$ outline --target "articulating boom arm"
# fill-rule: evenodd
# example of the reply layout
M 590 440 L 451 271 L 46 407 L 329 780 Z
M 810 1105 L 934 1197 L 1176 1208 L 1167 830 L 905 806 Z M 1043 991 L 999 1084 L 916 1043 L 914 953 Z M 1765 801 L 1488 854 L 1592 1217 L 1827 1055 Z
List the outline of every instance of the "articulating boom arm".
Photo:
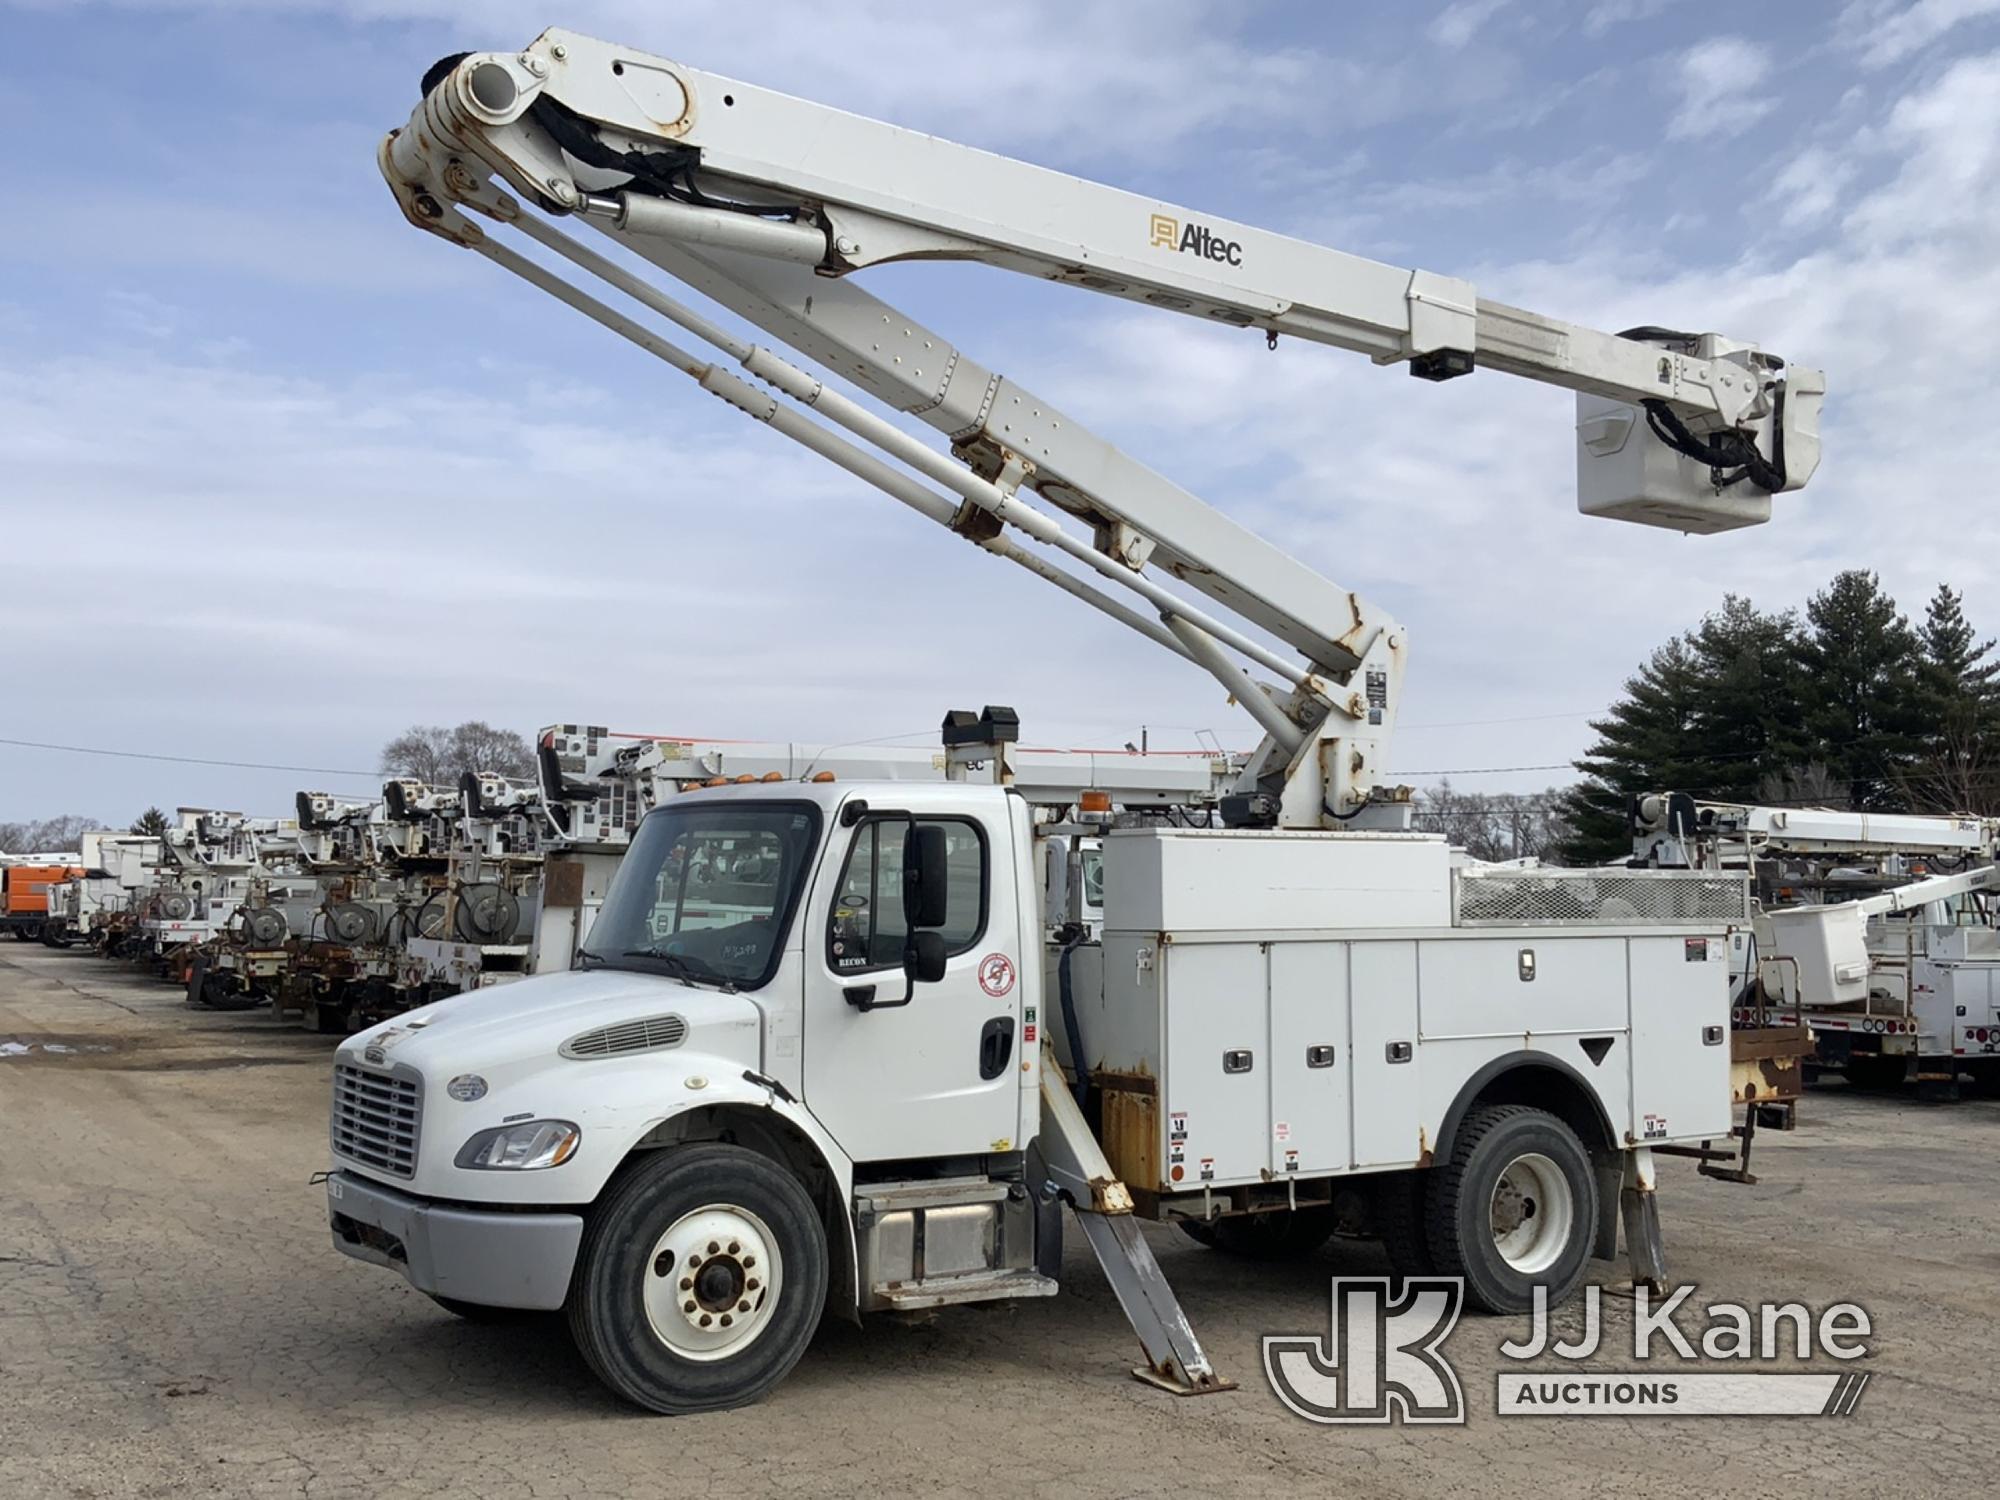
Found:
M 569 32 L 551 29 L 523 52 L 471 54 L 434 67 L 410 124 L 384 141 L 380 166 L 411 223 L 479 252 L 656 355 L 713 393 L 991 552 L 1009 558 L 1216 676 L 1266 733 L 1242 783 L 1260 812 L 1290 826 L 1401 824 L 1398 795 L 1379 788 L 1404 665 L 1404 633 L 1393 621 L 848 280 L 853 270 L 905 259 L 967 259 L 1212 320 L 1350 348 L 1433 380 L 1494 368 L 1578 391 L 1580 504 L 1587 511 L 1695 531 L 1767 520 L 1771 492 L 1800 486 L 1816 463 L 1820 378 L 1739 343 L 1654 328 L 1604 336 L 1482 300 L 1466 282 L 1369 261 L 781 95 Z M 575 216 L 881 401 L 948 435 L 956 463 L 773 352 L 743 340 L 557 228 L 545 216 Z M 467 212 L 517 231 L 727 356 L 770 390 L 686 350 L 491 237 Z M 1162 574 L 1293 649 L 1302 663 L 1166 587 Z M 1024 489 L 1089 524 L 1088 542 L 1024 500 Z M 1064 554 L 1094 581 L 1023 548 L 1009 532 Z M 491 180 L 496 174 L 543 213 L 530 212 Z M 1251 677 L 1244 660 L 1279 679 L 1275 687 Z

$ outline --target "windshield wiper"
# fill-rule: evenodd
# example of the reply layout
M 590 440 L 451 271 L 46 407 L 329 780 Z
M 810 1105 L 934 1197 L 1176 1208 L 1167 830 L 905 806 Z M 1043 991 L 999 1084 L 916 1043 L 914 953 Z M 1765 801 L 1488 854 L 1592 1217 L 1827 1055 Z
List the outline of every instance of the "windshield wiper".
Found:
M 608 963 L 604 955 L 598 954 L 585 948 L 578 948 L 575 955 L 577 961 L 583 965 Z
M 725 993 L 736 994 L 737 987 L 733 978 L 698 960 L 685 955 L 656 948 L 626 949 L 621 956 L 645 958 L 661 963 L 675 976 L 692 982 L 714 984 Z

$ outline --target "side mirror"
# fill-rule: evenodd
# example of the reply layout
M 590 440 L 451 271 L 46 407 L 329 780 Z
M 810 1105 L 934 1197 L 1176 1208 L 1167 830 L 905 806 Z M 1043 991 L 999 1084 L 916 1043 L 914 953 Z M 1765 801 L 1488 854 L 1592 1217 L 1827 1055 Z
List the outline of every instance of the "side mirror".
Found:
M 947 965 L 946 945 L 942 934 L 934 929 L 918 929 L 911 932 L 906 941 L 903 959 L 904 971 L 911 985 L 918 983 L 936 983 L 944 978 Z
M 912 931 L 943 926 L 948 917 L 947 844 L 945 831 L 939 826 L 912 823 L 905 837 L 903 871 L 903 896 L 906 925 Z

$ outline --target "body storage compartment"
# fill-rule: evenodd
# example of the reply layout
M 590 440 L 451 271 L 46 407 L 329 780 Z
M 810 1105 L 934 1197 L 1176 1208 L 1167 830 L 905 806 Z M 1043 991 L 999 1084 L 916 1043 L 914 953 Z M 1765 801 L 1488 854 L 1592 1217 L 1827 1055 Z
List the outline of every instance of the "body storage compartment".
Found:
M 1536 922 L 1462 916 L 1450 852 L 1441 840 L 1415 835 L 1146 829 L 1119 832 L 1108 839 L 1101 989 L 1073 983 L 1084 1052 L 1100 1091 L 1103 1144 L 1114 1168 L 1136 1190 L 1165 1195 L 1428 1164 L 1448 1115 L 1469 1084 L 1524 1054 L 1576 1076 L 1596 1099 L 1612 1139 L 1628 1144 L 1726 1138 L 1730 1125 L 1728 1023 L 1727 894 L 1683 884 L 1650 920 L 1634 913 L 1628 893 L 1592 896 L 1588 872 L 1544 872 L 1520 878 L 1576 898 L 1569 918 Z M 1496 892 L 1482 888 L 1469 910 L 1492 911 Z

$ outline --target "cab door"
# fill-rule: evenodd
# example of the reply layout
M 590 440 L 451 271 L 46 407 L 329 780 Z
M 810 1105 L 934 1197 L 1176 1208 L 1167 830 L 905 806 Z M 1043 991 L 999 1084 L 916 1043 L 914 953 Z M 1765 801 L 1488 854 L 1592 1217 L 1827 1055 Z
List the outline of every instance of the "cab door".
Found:
M 1037 929 L 1023 920 L 1005 797 L 973 800 L 940 788 L 898 788 L 893 801 L 856 816 L 843 809 L 807 909 L 803 1074 L 806 1104 L 854 1160 L 870 1161 L 1010 1151 L 1019 1148 L 1023 931 Z M 941 980 L 909 984 L 902 963 L 907 936 L 903 873 L 907 835 L 914 823 L 941 828 L 945 842 L 948 901 L 938 931 L 947 955 Z

